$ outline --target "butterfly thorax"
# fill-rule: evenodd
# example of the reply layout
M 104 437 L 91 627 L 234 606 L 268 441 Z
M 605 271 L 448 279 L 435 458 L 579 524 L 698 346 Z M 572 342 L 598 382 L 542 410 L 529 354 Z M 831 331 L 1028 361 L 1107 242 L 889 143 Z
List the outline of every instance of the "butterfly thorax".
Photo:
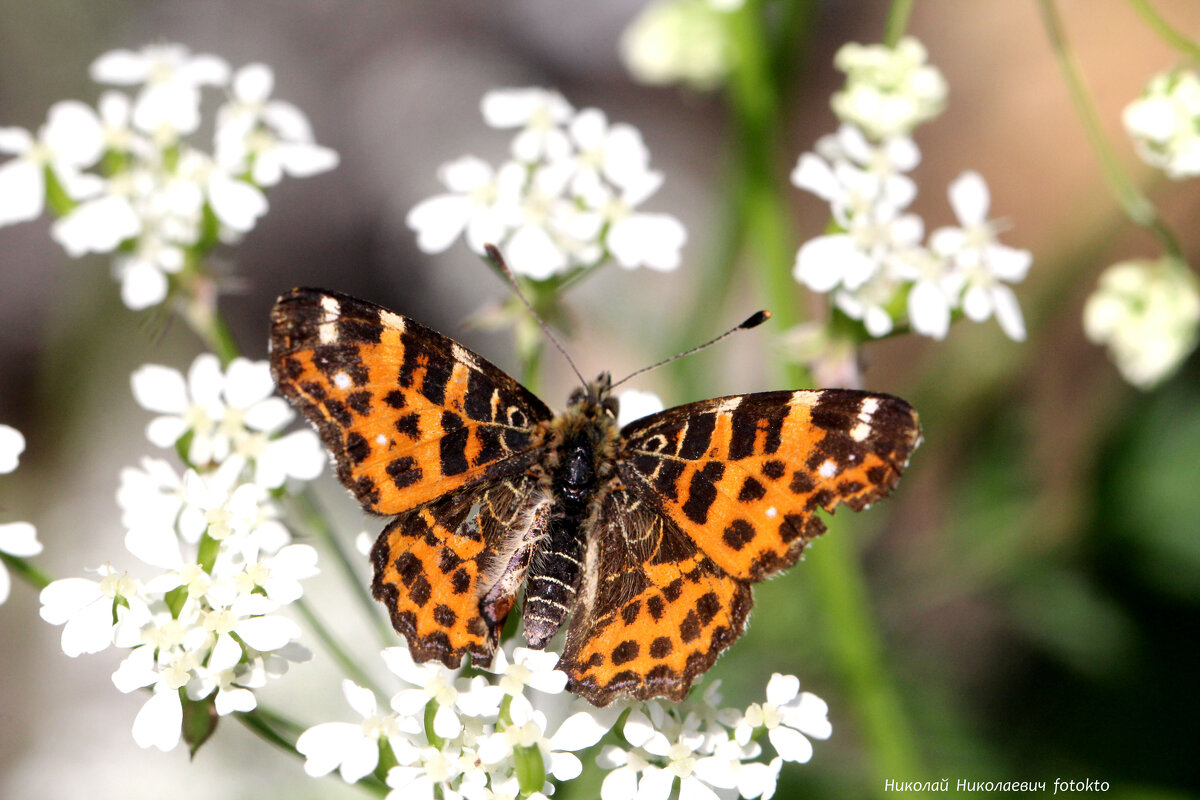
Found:
M 567 411 L 550 422 L 546 444 L 549 470 L 542 482 L 553 502 L 546 531 L 531 564 L 527 578 L 524 618 L 526 640 L 533 647 L 543 647 L 565 621 L 578 588 L 586 549 L 589 517 L 603 493 L 607 491 L 614 472 L 615 447 L 619 437 L 616 421 L 616 399 L 607 394 L 611 381 L 605 372 L 593 383 L 574 392 L 570 398 Z

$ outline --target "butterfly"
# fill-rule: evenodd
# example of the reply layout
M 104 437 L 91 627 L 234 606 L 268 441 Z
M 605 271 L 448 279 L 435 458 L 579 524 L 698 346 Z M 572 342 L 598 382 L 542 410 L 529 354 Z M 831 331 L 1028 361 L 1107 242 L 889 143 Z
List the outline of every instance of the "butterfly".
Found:
M 314 424 L 336 463 L 338 478 L 369 513 L 392 517 L 372 549 L 373 590 L 418 662 L 436 660 L 454 669 L 465 656 L 488 665 L 507 619 L 523 593 L 522 620 L 528 646 L 541 649 L 565 626 L 565 640 L 558 667 L 569 675 L 568 689 L 602 707 L 617 697 L 683 699 L 691 685 L 744 630 L 752 603 L 752 585 L 796 563 L 807 544 L 825 529 L 817 509 L 864 508 L 893 489 L 921 437 L 918 416 L 907 402 L 892 396 L 845 389 L 778 391 L 716 398 L 668 409 L 617 428 L 618 405 L 608 373 L 572 392 L 565 412 L 555 415 L 540 399 L 503 371 L 449 338 L 380 306 L 332 292 L 300 287 L 280 297 L 271 313 L 271 371 L 281 392 Z

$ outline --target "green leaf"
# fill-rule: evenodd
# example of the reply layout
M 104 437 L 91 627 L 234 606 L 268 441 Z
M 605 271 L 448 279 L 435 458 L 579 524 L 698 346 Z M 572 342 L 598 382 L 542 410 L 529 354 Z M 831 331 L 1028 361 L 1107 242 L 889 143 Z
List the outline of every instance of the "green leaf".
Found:
M 182 727 L 183 737 L 189 748 L 189 755 L 193 758 L 198 750 L 214 733 L 217 725 L 218 717 L 215 707 L 215 694 L 199 701 L 192 701 L 187 698 L 185 690 L 181 688 L 179 692 L 183 707 L 183 720 Z

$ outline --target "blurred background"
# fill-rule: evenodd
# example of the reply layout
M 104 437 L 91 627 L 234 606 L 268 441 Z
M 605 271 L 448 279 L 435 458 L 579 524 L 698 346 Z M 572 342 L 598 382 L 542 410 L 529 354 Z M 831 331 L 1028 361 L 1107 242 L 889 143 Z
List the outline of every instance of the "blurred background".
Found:
M 931 228 L 954 222 L 944 187 L 965 168 L 985 176 L 1006 243 L 1033 251 L 1034 269 L 1016 289 L 1028 323 L 1029 340 L 1014 344 L 993 323 L 958 323 L 943 343 L 908 336 L 866 348 L 866 387 L 903 396 L 920 410 L 926 438 L 896 496 L 838 530 L 859 554 L 888 667 L 924 774 L 881 776 L 871 769 L 870 745 L 851 710 L 803 564 L 759 588 L 748 632 L 711 671 L 734 706 L 756 701 L 772 671 L 791 672 L 830 704 L 834 735 L 806 766 L 787 765 L 778 797 L 864 797 L 884 795 L 883 779 L 1016 780 L 1099 779 L 1119 798 L 1200 797 L 1196 640 L 1200 587 L 1200 359 L 1152 394 L 1131 389 L 1081 330 L 1081 308 L 1101 269 L 1123 258 L 1158 255 L 1155 241 L 1120 215 L 1085 140 L 1031 2 L 924 0 L 908 24 L 951 84 L 947 112 L 915 134 L 922 153 L 915 209 Z M 646 207 L 680 217 L 690 232 L 682 266 L 671 274 L 609 268 L 567 295 L 575 324 L 567 346 L 586 376 L 606 368 L 620 376 L 732 325 L 764 303 L 755 268 L 742 262 L 722 296 L 701 296 L 722 212 L 722 180 L 733 132 L 721 94 L 639 86 L 618 59 L 617 42 L 640 2 L 352 3 L 306 0 L 151 2 L 0 0 L 0 125 L 37 129 L 51 103 L 66 98 L 96 101 L 87 65 L 109 49 L 175 41 L 238 66 L 261 60 L 276 70 L 276 94 L 307 112 L 320 142 L 339 151 L 341 166 L 316 178 L 285 181 L 270 192 L 271 210 L 241 245 L 225 252 L 239 288 L 220 302 L 245 353 L 265 357 L 267 312 L 277 294 L 295 285 L 322 286 L 376 301 L 448 333 L 503 367 L 515 369 L 510 337 L 466 329 L 464 319 L 510 292 L 460 243 L 437 257 L 419 253 L 403 216 L 415 203 L 439 191 L 437 165 L 469 152 L 497 164 L 512 137 L 482 124 L 478 101 L 488 89 L 510 85 L 556 87 L 577 108 L 595 106 L 640 130 L 666 183 Z M 177 320 L 126 310 L 103 257 L 68 260 L 42 221 L 0 229 L 0 421 L 22 430 L 28 443 L 19 470 L 0 480 L 0 520 L 31 520 L 47 550 L 37 561 L 54 577 L 79 576 L 82 567 L 127 561 L 115 498 L 118 470 L 153 452 L 142 433 L 149 416 L 132 402 L 128 375 L 145 362 L 187 368 L 201 344 Z M 120 653 L 68 659 L 58 647 L 59 631 L 38 619 L 36 592 L 20 584 L 0 611 L 0 798 L 356 797 L 337 778 L 312 781 L 295 762 L 229 721 L 190 766 L 183 747 L 167 754 L 137 749 L 128 730 L 143 699 L 118 693 L 109 680 Z M 1124 3 L 1065 0 L 1060 9 L 1108 133 L 1195 263 L 1200 263 L 1200 198 L 1195 181 L 1169 183 L 1136 159 L 1120 127 L 1120 112 L 1151 76 L 1179 60 Z M 828 97 L 842 82 L 830 61 L 843 42 L 881 40 L 885 2 L 815 2 L 789 94 L 781 176 L 835 123 Z M 776 333 L 767 326 L 699 356 L 686 389 L 664 370 L 637 381 L 670 404 L 774 387 L 765 356 Z M 264 703 L 302 706 L 307 723 L 349 718 L 333 667 L 320 657 L 264 691 Z M 795 245 L 821 232 L 829 214 L 824 201 L 789 188 Z M 376 528 L 328 476 L 318 487 L 346 538 Z M 1154 5 L 1183 32 L 1200 32 L 1200 3 L 1160 0 Z M 560 408 L 574 379 L 548 354 L 545 399 Z M 344 599 L 337 581 L 317 578 L 307 591 L 332 620 Z M 348 610 L 344 638 L 361 640 L 363 661 L 377 658 Z

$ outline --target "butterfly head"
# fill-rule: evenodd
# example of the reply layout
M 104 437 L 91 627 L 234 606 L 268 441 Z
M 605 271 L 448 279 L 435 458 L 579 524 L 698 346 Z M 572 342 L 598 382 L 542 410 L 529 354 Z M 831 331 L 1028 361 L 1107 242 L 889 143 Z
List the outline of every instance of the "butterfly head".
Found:
M 617 418 L 619 407 L 618 399 L 611 394 L 612 384 L 611 375 L 607 372 L 602 372 L 595 380 L 573 390 L 568 401 L 569 410 L 592 416 Z

